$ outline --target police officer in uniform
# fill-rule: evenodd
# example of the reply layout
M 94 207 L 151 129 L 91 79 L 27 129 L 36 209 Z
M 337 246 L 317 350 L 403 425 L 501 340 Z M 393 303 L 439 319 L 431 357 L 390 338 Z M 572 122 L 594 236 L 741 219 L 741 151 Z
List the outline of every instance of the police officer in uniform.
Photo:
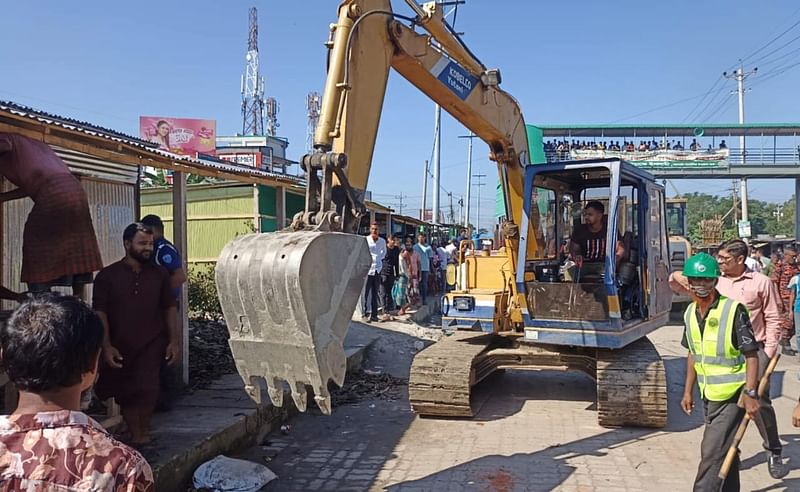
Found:
M 757 415 L 759 407 L 757 389 L 758 359 L 757 354 L 759 346 L 755 341 L 747 309 L 738 302 L 720 295 L 716 289 L 717 280 L 721 273 L 716 259 L 705 253 L 698 253 L 685 262 L 683 273 L 688 279 L 694 301 L 688 307 L 684 315 L 685 329 L 682 344 L 688 349 L 686 381 L 681 406 L 688 415 L 694 407 L 694 386 L 697 382 L 703 407 L 705 425 L 701 448 L 701 459 L 695 480 L 693 491 L 739 491 L 739 461 L 737 456 L 724 483 L 718 477 L 721 466 L 745 412 L 753 418 Z M 739 407 L 740 396 L 744 408 Z

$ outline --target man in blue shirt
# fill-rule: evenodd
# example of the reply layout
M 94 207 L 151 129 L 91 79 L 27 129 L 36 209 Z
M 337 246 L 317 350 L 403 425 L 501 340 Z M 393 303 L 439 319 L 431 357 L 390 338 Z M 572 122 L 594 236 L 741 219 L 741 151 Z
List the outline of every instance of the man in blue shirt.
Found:
M 142 218 L 141 222 L 153 231 L 153 253 L 150 260 L 155 264 L 162 266 L 169 272 L 170 287 L 178 303 L 179 309 L 186 309 L 188 306 L 180 306 L 180 293 L 182 285 L 186 282 L 187 276 L 183 268 L 182 258 L 173 244 L 163 237 L 164 227 L 162 219 L 158 216 L 150 214 Z M 171 410 L 179 386 L 176 382 L 179 378 L 178 373 L 164 363 L 160 372 L 160 390 L 156 410 L 161 411 Z
M 187 278 L 186 274 L 183 268 L 183 263 L 180 254 L 171 242 L 165 239 L 163 235 L 164 229 L 163 221 L 159 216 L 150 214 L 142 218 L 140 222 L 152 229 L 154 241 L 153 248 L 153 262 L 158 265 L 165 267 L 170 275 L 170 285 L 177 298 L 179 295 L 181 286 L 186 282 Z
M 420 279 L 420 295 L 423 304 L 425 304 L 428 291 L 428 281 L 431 268 L 431 261 L 433 253 L 432 247 L 426 244 L 426 234 L 422 233 L 418 233 L 418 242 L 414 245 L 414 249 L 418 254 L 420 258 L 420 270 L 421 274 Z

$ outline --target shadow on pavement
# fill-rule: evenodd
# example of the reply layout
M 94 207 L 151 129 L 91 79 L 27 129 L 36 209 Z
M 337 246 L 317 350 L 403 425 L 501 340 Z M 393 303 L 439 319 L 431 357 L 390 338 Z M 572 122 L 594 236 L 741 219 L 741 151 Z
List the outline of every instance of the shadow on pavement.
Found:
M 383 489 L 390 491 L 421 490 L 460 490 L 475 487 L 475 490 L 501 490 L 506 491 L 527 490 L 548 491 L 559 486 L 577 470 L 569 461 L 585 457 L 603 457 L 607 455 L 607 451 L 640 441 L 652 435 L 654 431 L 643 429 L 615 429 L 595 436 L 548 448 L 532 453 L 519 453 L 508 456 L 498 455 L 491 455 L 478 458 L 416 480 L 391 485 Z M 641 463 L 645 463 L 647 458 L 643 456 Z
M 317 411 L 293 418 L 288 434 L 272 433 L 262 446 L 251 448 L 241 456 L 265 464 L 281 477 L 262 490 L 268 491 L 301 490 L 369 490 L 384 487 L 389 491 L 420 490 L 460 490 L 474 487 L 478 490 L 552 490 L 575 474 L 576 467 L 569 462 L 584 457 L 604 457 L 612 450 L 657 437 L 666 432 L 685 432 L 703 425 L 699 405 L 690 417 L 681 412 L 679 399 L 685 378 L 686 358 L 664 356 L 670 393 L 668 426 L 664 429 L 626 428 L 604 430 L 596 435 L 529 452 L 506 455 L 492 454 L 461 463 L 414 480 L 398 482 L 378 477 L 387 462 L 401 456 L 413 455 L 418 451 L 400 443 L 416 417 L 409 407 L 407 388 L 395 400 L 373 399 L 335 407 L 332 416 L 319 418 Z M 539 401 L 561 400 L 586 403 L 585 420 L 595 421 L 596 385 L 590 377 L 557 371 L 508 371 L 490 376 L 473 390 L 480 406 L 475 421 L 486 422 L 513 416 Z M 377 330 L 383 335 L 369 350 L 365 367 L 406 378 L 413 356 L 421 345 L 431 342 L 411 335 L 382 329 L 377 325 L 359 325 L 356 329 Z M 647 455 L 634 456 L 635 469 L 653 467 Z
M 416 416 L 409 407 L 407 386 L 398 387 L 396 399 L 377 397 L 333 407 L 332 416 L 324 416 L 314 407 L 292 419 L 286 433 L 275 432 L 267 436 L 263 444 L 246 450 L 238 457 L 264 464 L 280 477 L 269 484 L 261 491 L 354 490 L 368 490 L 375 481 L 386 461 L 395 457 L 396 447 Z M 411 359 L 421 344 L 428 345 L 430 341 L 403 333 L 381 328 L 381 323 L 365 324 L 353 322 L 349 330 L 382 335 L 369 347 L 363 367 L 371 371 L 384 373 L 399 378 L 408 379 Z
M 664 357 L 668 388 L 670 392 L 668 425 L 663 429 L 631 428 L 610 429 L 600 434 L 528 453 L 518 453 L 507 456 L 496 454 L 474 459 L 418 479 L 393 484 L 383 489 L 395 492 L 414 490 L 491 490 L 515 491 L 520 490 L 551 490 L 563 484 L 577 469 L 569 461 L 587 457 L 604 457 L 612 450 L 660 436 L 667 432 L 686 432 L 701 426 L 703 421 L 699 405 L 689 417 L 680 408 L 680 401 L 674 397 L 681 394 L 685 378 L 686 359 L 682 357 Z M 501 378 L 520 378 L 511 384 L 489 386 L 490 396 L 476 420 L 489 420 L 514 415 L 528 401 L 554 399 L 591 402 L 587 409 L 586 419 L 595 419 L 594 404 L 596 393 L 594 381 L 587 377 L 577 377 L 572 374 L 544 371 L 540 372 L 508 371 Z M 648 457 L 644 454 L 636 467 L 647 466 Z M 502 392 L 503 388 L 515 388 L 510 392 Z M 597 478 L 592 483 L 595 487 L 602 478 Z M 509 407 L 511 411 L 501 411 L 504 405 Z M 519 404 L 508 405 L 509 399 Z M 609 482 L 608 486 L 620 485 Z

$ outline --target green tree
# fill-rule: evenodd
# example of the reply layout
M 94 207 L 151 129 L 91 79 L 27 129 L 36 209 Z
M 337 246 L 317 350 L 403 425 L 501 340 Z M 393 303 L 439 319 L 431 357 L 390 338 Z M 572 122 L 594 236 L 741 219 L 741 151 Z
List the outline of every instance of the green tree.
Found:
M 716 216 L 725 217 L 723 225 L 723 239 L 738 237 L 738 226 L 734 220 L 741 215 L 739 211 L 731 212 L 733 204 L 732 198 L 695 192 L 684 196 L 687 200 L 687 210 L 689 229 L 689 238 L 692 243 L 702 243 L 702 232 L 699 225 L 703 219 L 710 219 Z M 780 204 L 780 213 L 776 213 L 779 205 L 752 199 L 748 201 L 748 218 L 751 224 L 751 232 L 754 237 L 759 234 L 795 236 L 795 196 Z M 737 209 L 741 205 L 737 201 Z
M 146 179 L 142 180 L 142 187 L 166 187 L 170 186 L 167 176 L 167 172 L 162 169 L 155 169 L 155 172 L 144 172 L 144 176 Z M 213 183 L 218 181 L 216 179 L 194 174 L 189 174 L 187 177 L 187 184 Z

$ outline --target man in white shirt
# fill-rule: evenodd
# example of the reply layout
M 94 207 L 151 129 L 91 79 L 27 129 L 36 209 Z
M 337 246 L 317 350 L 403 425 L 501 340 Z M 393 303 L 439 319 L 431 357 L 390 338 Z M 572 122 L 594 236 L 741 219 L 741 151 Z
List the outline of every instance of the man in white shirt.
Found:
M 379 228 L 377 223 L 372 223 L 370 227 L 370 234 L 366 237 L 372 260 L 365 286 L 362 309 L 363 317 L 371 321 L 378 321 L 378 303 L 380 280 L 381 280 L 380 273 L 387 249 L 387 245 L 385 240 L 379 236 Z M 367 304 L 369 300 L 371 309 L 367 310 Z
M 456 239 L 452 239 L 445 247 L 445 249 L 451 259 L 456 260 L 457 258 L 457 252 L 458 248 L 457 244 L 458 240 Z
M 447 291 L 446 275 L 447 267 L 450 259 L 450 255 L 446 248 L 438 245 L 436 249 L 436 253 L 439 259 L 440 273 L 440 280 L 443 292 Z
M 745 266 L 750 270 L 758 273 L 762 273 L 762 266 L 760 262 L 756 256 L 756 252 L 755 248 L 750 248 L 750 254 L 745 260 Z

